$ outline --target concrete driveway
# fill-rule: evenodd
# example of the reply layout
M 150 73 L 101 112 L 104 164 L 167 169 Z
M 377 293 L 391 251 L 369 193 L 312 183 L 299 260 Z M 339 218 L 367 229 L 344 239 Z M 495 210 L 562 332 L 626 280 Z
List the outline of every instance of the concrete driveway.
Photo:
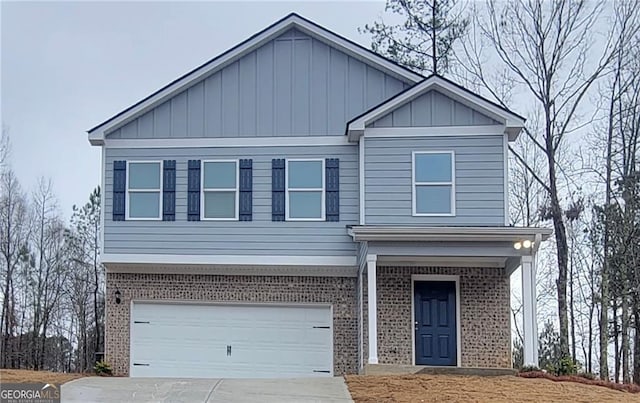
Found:
M 125 378 L 89 377 L 72 381 L 62 385 L 61 396 L 63 402 L 231 402 L 333 402 L 340 403 L 353 402 L 342 377 L 285 379 L 185 379 L 163 378 Z

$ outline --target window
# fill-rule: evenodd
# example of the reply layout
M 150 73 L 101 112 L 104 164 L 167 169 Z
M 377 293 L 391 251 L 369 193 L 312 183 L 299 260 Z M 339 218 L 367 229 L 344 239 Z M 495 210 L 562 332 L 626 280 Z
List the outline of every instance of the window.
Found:
M 324 195 L 325 191 L 324 160 L 287 160 L 286 172 L 287 176 L 286 207 L 286 214 L 287 220 L 325 220 L 325 199 Z
M 455 154 L 451 151 L 445 151 L 441 152 L 413 152 L 413 216 L 432 216 L 455 215 Z
M 160 220 L 162 211 L 161 204 L 161 177 L 162 163 L 158 161 L 154 162 L 129 162 L 127 172 L 127 219 L 154 220 Z
M 238 220 L 238 176 L 237 161 L 203 161 L 202 194 L 202 219 L 207 220 Z

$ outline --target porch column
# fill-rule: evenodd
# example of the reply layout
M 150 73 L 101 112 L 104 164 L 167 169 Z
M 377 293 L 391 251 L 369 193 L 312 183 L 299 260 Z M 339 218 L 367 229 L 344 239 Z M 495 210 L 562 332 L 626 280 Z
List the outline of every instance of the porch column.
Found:
M 367 255 L 366 258 L 367 263 L 368 307 L 368 348 L 369 346 L 368 361 L 369 364 L 378 364 L 377 333 L 377 290 L 376 277 L 377 255 Z
M 521 258 L 522 278 L 523 317 L 524 343 L 524 366 L 538 366 L 538 341 L 536 296 L 536 269 L 534 256 L 524 256 Z

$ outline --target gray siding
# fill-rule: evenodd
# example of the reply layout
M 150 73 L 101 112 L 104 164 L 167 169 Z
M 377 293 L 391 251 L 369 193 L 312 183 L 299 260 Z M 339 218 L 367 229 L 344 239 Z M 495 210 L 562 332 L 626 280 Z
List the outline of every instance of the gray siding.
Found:
M 245 255 L 356 256 L 356 245 L 347 234 L 346 225 L 357 224 L 359 215 L 358 198 L 358 147 L 350 146 L 206 148 L 129 149 L 106 149 L 104 253 L 126 254 Z M 271 164 L 272 158 L 340 158 L 340 222 L 271 222 Z M 192 159 L 211 159 L 253 158 L 253 221 L 248 222 L 232 221 L 209 221 L 187 222 L 187 160 Z M 176 222 L 153 221 L 112 221 L 113 160 L 159 160 L 175 159 L 177 167 L 176 176 Z
M 231 137 L 330 135 L 343 135 L 347 121 L 401 91 L 409 85 L 296 30 L 291 30 L 230 64 L 122 127 L 108 134 L 108 138 L 127 138 Z
M 480 136 L 415 137 L 389 138 L 365 138 L 365 204 L 366 224 L 410 225 L 414 224 L 471 226 L 476 225 L 504 225 L 504 193 L 503 138 L 499 135 Z M 454 150 L 456 164 L 455 181 L 456 215 L 452 217 L 412 217 L 412 151 Z
M 500 123 L 489 117 L 437 91 L 433 90 L 422 95 L 403 105 L 369 125 L 371 127 L 406 127 L 417 126 L 421 127 L 434 126 L 460 126 L 493 125 Z

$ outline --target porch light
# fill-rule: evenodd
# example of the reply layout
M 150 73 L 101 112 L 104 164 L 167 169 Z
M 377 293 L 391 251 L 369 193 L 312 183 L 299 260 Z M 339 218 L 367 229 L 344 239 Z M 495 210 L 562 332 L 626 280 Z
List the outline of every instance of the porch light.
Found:
M 530 248 L 532 246 L 532 242 L 529 240 L 524 240 L 523 243 L 524 248 Z
M 121 293 L 119 289 L 116 289 L 115 294 L 114 292 L 115 298 L 116 305 L 121 303 Z
M 519 250 L 523 248 L 526 249 L 534 248 L 533 247 L 535 244 L 535 242 L 529 240 L 526 240 L 522 241 L 518 241 L 513 244 L 514 249 Z
M 515 242 L 514 245 L 514 249 L 518 250 L 521 249 L 522 245 L 522 243 L 520 242 Z

